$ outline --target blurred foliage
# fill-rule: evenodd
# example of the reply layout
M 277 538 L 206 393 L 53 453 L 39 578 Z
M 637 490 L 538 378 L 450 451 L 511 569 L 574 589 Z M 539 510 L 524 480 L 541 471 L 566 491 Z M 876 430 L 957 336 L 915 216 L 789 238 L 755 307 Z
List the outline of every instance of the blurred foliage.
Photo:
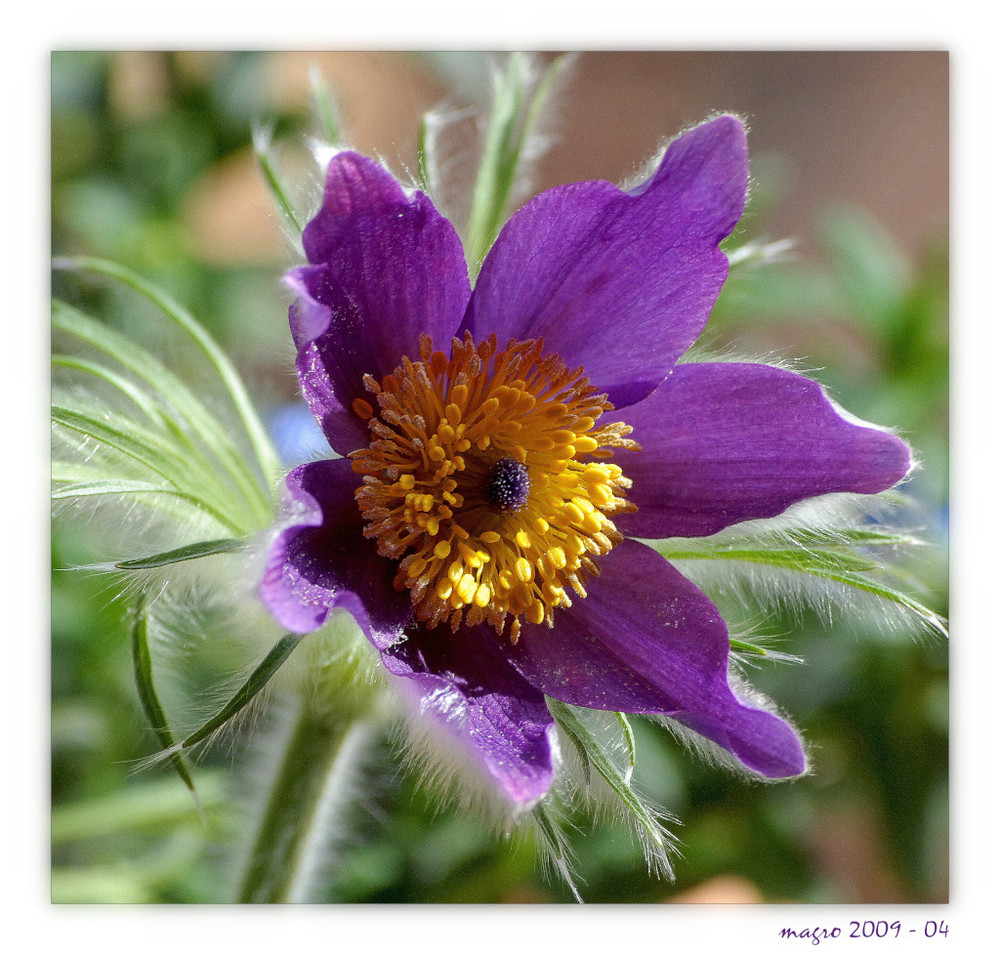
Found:
M 796 721 L 813 750 L 814 774 L 793 784 L 757 785 L 703 764 L 651 725 L 634 720 L 639 758 L 635 784 L 678 817 L 682 851 L 673 885 L 650 878 L 639 847 L 626 827 L 575 818 L 574 849 L 583 897 L 592 902 L 643 902 L 695 897 L 744 901 L 944 901 L 948 891 L 947 647 L 943 643 L 802 616 L 760 620 L 744 607 L 722 607 L 730 620 L 807 662 L 757 669 L 752 680 Z M 247 247 L 241 226 L 229 224 L 234 248 L 213 248 L 202 233 L 226 216 L 230 176 L 265 194 L 252 175 L 251 130 L 264 122 L 289 141 L 308 131 L 307 104 L 277 105 L 268 98 L 265 54 L 65 53 L 52 58 L 52 253 L 104 256 L 151 278 L 192 309 L 234 357 L 265 413 L 294 397 L 295 385 L 279 276 L 286 264 L 277 215 L 270 241 Z M 140 709 L 129 659 L 128 598 L 110 576 L 69 570 L 108 557 L 87 522 L 59 521 L 54 527 L 52 553 L 52 892 L 55 901 L 226 902 L 233 840 L 242 829 L 238 793 L 262 784 L 242 777 L 239 745 L 217 745 L 193 768 L 201 809 L 166 765 L 137 768 L 157 747 Z M 736 265 L 710 324 L 713 347 L 798 361 L 849 410 L 901 430 L 924 462 L 909 486 L 917 503 L 899 516 L 935 546 L 905 559 L 934 611 L 947 615 L 947 263 L 945 242 L 931 244 L 917 263 L 907 262 L 888 236 L 854 209 L 820 210 L 814 248 L 778 263 Z M 359 806 L 329 896 L 347 902 L 571 901 L 568 889 L 542 875 L 528 840 L 499 842 L 473 818 L 431 802 L 414 774 L 395 760 L 387 744 L 376 754 L 385 784 Z M 168 662 L 179 674 L 167 695 L 197 701 L 246 663 L 234 641 L 217 643 L 195 634 Z M 113 288 L 56 275 L 55 292 L 146 343 L 169 351 L 136 302 Z M 739 240 L 766 234 L 768 202 L 781 198 L 765 187 L 747 213 Z

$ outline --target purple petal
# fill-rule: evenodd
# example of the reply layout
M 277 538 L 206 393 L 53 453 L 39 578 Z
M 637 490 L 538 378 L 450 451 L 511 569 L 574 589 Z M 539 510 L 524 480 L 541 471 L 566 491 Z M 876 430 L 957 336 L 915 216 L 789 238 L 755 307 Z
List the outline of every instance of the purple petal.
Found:
M 470 287 L 461 241 L 450 222 L 438 213 L 429 199 L 419 191 L 408 196 L 391 174 L 375 161 L 348 151 L 335 155 L 328 168 L 323 207 L 304 229 L 303 242 L 310 265 L 291 270 L 285 280 L 298 296 L 289 313 L 292 335 L 299 352 L 298 369 L 305 396 L 336 451 L 347 453 L 365 443 L 365 429 L 351 413 L 354 398 L 370 399 L 361 382 L 367 372 L 378 380 L 395 369 L 404 355 L 417 356 L 420 334 L 429 334 L 437 346 L 447 348 L 468 302 Z
M 555 627 L 523 625 L 518 643 L 507 651 L 512 662 L 530 683 L 549 696 L 578 706 L 637 713 L 662 713 L 697 731 L 733 754 L 752 771 L 773 779 L 802 773 L 806 764 L 800 742 L 793 729 L 772 713 L 745 704 L 735 697 L 726 677 L 729 645 L 726 627 L 713 603 L 656 552 L 636 541 L 625 541 L 600 560 L 601 576 L 587 583 L 588 596 L 557 612 Z
M 495 632 L 488 627 L 462 628 L 456 633 L 442 625 L 430 631 L 417 627 L 407 630 L 407 638 L 383 651 L 383 660 L 388 671 L 402 678 L 419 697 L 420 710 L 446 729 L 460 742 L 465 753 L 499 785 L 514 803 L 525 808 L 547 793 L 553 777 L 551 728 L 553 723 L 542 694 L 526 682 L 507 661 Z
M 890 433 L 846 420 L 827 399 L 819 385 L 794 373 L 763 364 L 681 364 L 648 398 L 620 413 L 643 450 L 617 459 L 634 485 L 627 495 L 639 510 L 614 519 L 622 533 L 637 537 L 706 536 L 739 521 L 778 515 L 796 501 L 831 492 L 877 493 L 905 478 L 911 463 L 907 445 Z
M 743 210 L 748 178 L 747 149 L 744 127 L 732 116 L 723 116 L 690 131 L 672 142 L 653 177 L 629 194 L 604 181 L 583 182 L 550 189 L 527 204 L 509 220 L 485 260 L 464 324 L 478 340 L 496 332 L 499 342 L 543 337 L 548 351 L 557 353 L 571 369 L 582 364 L 591 382 L 619 408 L 643 398 L 659 383 L 704 327 L 728 271 L 727 261 L 717 244 L 732 230 Z
M 271 545 L 260 594 L 271 613 L 283 626 L 296 633 L 309 633 L 322 625 L 331 610 L 341 607 L 349 611 L 375 645 L 386 646 L 399 638 L 412 612 L 408 594 L 394 590 L 395 564 L 378 555 L 374 542 L 362 537 L 362 522 L 353 494 L 361 482 L 346 459 L 313 462 L 294 469 L 287 477 L 291 514 Z

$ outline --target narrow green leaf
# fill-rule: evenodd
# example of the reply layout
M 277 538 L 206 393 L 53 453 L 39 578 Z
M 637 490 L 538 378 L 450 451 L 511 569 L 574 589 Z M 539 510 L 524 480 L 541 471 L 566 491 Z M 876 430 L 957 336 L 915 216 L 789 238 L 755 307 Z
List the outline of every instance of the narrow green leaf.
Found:
M 589 751 L 582 738 L 567 729 L 566 734 L 572 744 L 581 762 L 583 772 L 583 776 L 585 785 L 590 786 L 592 779 L 591 771 L 592 765 L 589 754 Z M 554 718 L 558 719 L 553 712 Z M 550 712 L 552 712 L 552 707 L 550 706 Z
M 841 544 L 848 544 L 858 546 L 913 546 L 921 543 L 918 539 L 906 534 L 863 527 L 838 527 L 824 530 L 806 527 L 796 528 L 787 532 L 787 539 L 805 547 L 815 544 L 823 544 L 831 546 Z
M 51 409 L 53 422 L 115 449 L 161 477 L 176 489 L 179 496 L 191 501 L 226 528 L 238 535 L 244 532 L 237 521 L 230 518 L 214 503 L 202 496 L 192 494 L 183 488 L 190 476 L 190 465 L 172 458 L 164 449 L 155 436 L 123 419 L 116 419 L 110 424 L 73 410 L 56 406 Z
M 629 765 L 625 778 L 626 783 L 630 784 L 631 780 L 631 776 L 634 771 L 637 764 L 637 756 L 635 736 L 630 723 L 626 714 L 622 712 L 617 712 L 616 715 L 622 728 L 623 736 L 626 747 Z
M 523 53 L 512 53 L 508 59 L 505 71 L 495 79 L 493 101 L 483 152 L 473 192 L 473 203 L 465 238 L 470 271 L 475 274 L 499 230 L 504 218 L 525 152 L 525 146 L 533 132 L 555 80 L 568 61 L 565 57 L 556 58 L 536 84 L 531 76 L 533 68 L 530 58 Z
M 168 514 L 179 522 L 186 524 L 198 523 L 203 519 L 205 512 L 202 502 L 194 500 L 187 494 L 167 485 L 122 478 L 113 478 L 76 481 L 75 477 L 84 476 L 82 472 L 75 474 L 72 469 L 62 467 L 58 461 L 53 463 L 53 480 L 70 482 L 54 488 L 51 495 L 52 502 L 106 497 L 114 499 L 129 498 L 140 504 L 153 508 L 161 515 Z
M 583 901 L 572 876 L 572 870 L 565 836 L 552 816 L 546 803 L 542 801 L 535 806 L 531 811 L 539 832 L 556 866 L 577 902 L 582 903 Z
M 153 678 L 151 657 L 148 642 L 148 621 L 146 609 L 146 595 L 144 591 L 140 596 L 133 620 L 132 635 L 133 668 L 141 705 L 163 749 L 168 750 L 172 748 L 175 742 L 156 692 Z M 182 755 L 178 752 L 173 752 L 168 759 L 190 791 L 195 792 L 194 783 Z
M 629 777 L 631 773 L 623 774 L 608 755 L 605 749 L 580 719 L 573 707 L 549 698 L 547 704 L 552 715 L 576 746 L 585 752 L 588 761 L 600 774 L 647 833 L 659 849 L 665 849 L 661 827 L 631 787 Z M 630 758 L 634 761 L 634 740 L 629 726 L 627 739 L 630 743 Z
M 948 637 L 948 629 L 944 620 L 937 614 L 912 597 L 861 575 L 849 573 L 842 574 L 814 571 L 809 571 L 827 579 L 871 594 L 905 609 L 917 616 L 925 625 L 944 637 Z
M 231 362 L 214 340 L 193 316 L 171 297 L 128 269 L 106 260 L 87 257 L 54 260 L 53 267 L 58 268 L 93 271 L 118 280 L 134 289 L 154 304 L 189 335 L 206 357 L 220 378 L 243 424 L 264 476 L 267 486 L 276 481 L 281 469 L 276 451 L 246 392 L 242 381 Z
M 203 453 L 195 446 L 182 423 L 169 411 L 160 405 L 131 381 L 102 365 L 72 356 L 55 355 L 52 362 L 55 367 L 63 367 L 90 374 L 110 384 L 124 394 L 140 408 L 150 422 L 164 438 L 163 448 L 170 447 L 170 456 L 188 462 L 191 471 L 196 468 L 201 470 L 201 476 L 196 482 L 201 489 L 215 483 L 218 470 L 217 466 L 209 463 Z M 225 489 L 219 486 L 223 496 L 227 496 Z M 216 436 L 212 435 L 209 439 L 214 442 Z
M 931 629 L 947 636 L 946 624 L 938 615 L 911 596 L 877 580 L 868 573 L 894 573 L 893 565 L 881 562 L 858 548 L 912 546 L 920 542 L 907 535 L 862 528 L 837 527 L 828 529 L 804 528 L 777 531 L 769 535 L 719 535 L 701 540 L 687 539 L 657 541 L 659 551 L 670 560 L 706 561 L 719 560 L 763 565 L 804 574 L 870 594 L 909 612 Z
M 129 380 L 102 365 L 75 356 L 55 355 L 52 359 L 53 365 L 87 373 L 104 381 L 116 388 L 132 400 L 151 421 L 158 424 L 162 423 L 163 415 L 159 406 Z
M 150 569 L 220 553 L 227 553 L 239 550 L 246 545 L 244 540 L 231 538 L 199 542 L 147 557 L 120 561 L 115 564 L 116 569 L 131 570 Z
M 55 489 L 51 495 L 53 500 L 92 496 L 126 494 L 165 494 L 180 495 L 176 488 L 144 481 L 123 479 L 96 479 L 91 481 L 84 481 L 66 484 Z M 62 473 L 53 467 L 54 480 L 62 480 L 57 474 Z
M 333 95 L 317 69 L 310 69 L 310 82 L 314 115 L 316 119 L 320 135 L 325 142 L 332 145 L 339 144 L 341 134 L 339 117 Z
M 202 741 L 225 724 L 251 702 L 283 664 L 301 640 L 303 635 L 293 634 L 286 634 L 274 646 L 262 662 L 234 696 L 220 711 L 181 743 L 181 749 L 186 749 Z
M 180 488 L 180 482 L 176 473 L 178 462 L 170 453 L 173 449 L 163 443 L 162 436 L 154 433 L 117 414 L 105 413 L 102 420 L 72 408 L 54 405 L 51 410 L 52 422 L 114 449 L 148 470 L 152 471 L 174 486 Z
M 724 249 L 731 271 L 738 266 L 750 263 L 757 265 L 763 265 L 786 261 L 795 246 L 795 241 L 791 239 L 783 239 L 770 242 L 749 241 L 736 248 Z
M 104 470 L 95 468 L 88 463 L 84 463 L 74 460 L 60 460 L 54 452 L 50 468 L 50 479 L 55 483 L 88 485 L 103 482 L 107 480 L 115 480 L 106 478 Z M 149 482 L 137 482 L 144 484 L 149 484 Z
M 431 194 L 430 138 L 429 119 L 429 114 L 424 114 L 421 119 L 418 135 L 417 154 L 417 180 L 421 190 L 426 193 Z
M 225 524 L 230 529 L 245 533 L 253 528 L 240 528 L 245 516 L 243 498 L 234 496 L 230 488 L 218 480 L 218 471 L 185 440 L 178 440 L 172 429 L 168 432 L 143 426 L 131 418 L 110 410 L 103 411 L 100 418 L 75 408 L 56 405 L 52 409 L 53 423 L 85 436 L 126 456 L 143 468 L 158 475 Z
M 509 57 L 505 72 L 494 79 L 493 102 L 482 156 L 473 192 L 473 202 L 466 238 L 466 246 L 471 268 L 478 268 L 494 238 L 505 209 L 513 176 L 512 152 L 515 127 L 519 117 L 526 78 L 526 61 L 524 55 L 516 53 Z
M 101 352 L 145 382 L 165 407 L 172 407 L 195 431 L 211 441 L 221 440 L 227 451 L 234 451 L 235 447 L 228 443 L 228 435 L 214 416 L 212 416 L 186 385 L 154 356 L 130 339 L 62 302 L 57 300 L 52 303 L 52 330 L 68 335 Z M 105 370 L 101 377 L 106 377 L 111 373 Z
M 129 339 L 58 300 L 52 304 L 52 330 L 70 335 L 105 354 L 147 384 L 166 407 L 171 407 L 201 439 L 205 452 L 195 451 L 183 428 L 171 416 L 164 413 L 164 420 L 170 432 L 185 449 L 183 457 L 196 456 L 206 461 L 204 469 L 210 481 L 217 484 L 219 474 L 229 473 L 241 498 L 239 510 L 253 516 L 254 524 L 262 526 L 270 522 L 273 512 L 267 493 L 248 467 L 243 455 L 232 441 L 229 431 L 194 395 L 182 381 L 146 350 Z M 204 454 L 211 451 L 216 463 L 208 463 Z
M 875 569 L 879 566 L 877 562 L 850 552 L 819 549 L 806 550 L 790 548 L 782 549 L 761 547 L 763 548 L 721 549 L 712 551 L 690 550 L 670 551 L 668 557 L 673 560 L 694 559 L 708 559 L 760 563 L 811 572 L 820 569 L 863 571 Z
M 271 139 L 269 130 L 261 128 L 255 131 L 253 138 L 255 153 L 266 184 L 277 208 L 299 235 L 303 229 L 303 224 L 295 207 L 291 201 L 285 188 L 276 170 L 270 154 Z

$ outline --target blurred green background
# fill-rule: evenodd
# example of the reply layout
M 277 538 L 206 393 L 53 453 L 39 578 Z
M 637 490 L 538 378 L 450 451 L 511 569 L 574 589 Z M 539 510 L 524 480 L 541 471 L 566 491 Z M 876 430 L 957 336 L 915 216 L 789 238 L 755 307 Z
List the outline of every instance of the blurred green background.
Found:
M 931 53 L 591 53 L 578 57 L 557 114 L 551 149 L 538 165 L 534 189 L 580 178 L 623 179 L 654 151 L 660 139 L 718 109 L 748 116 L 754 188 L 737 240 L 797 238 L 788 262 L 735 268 L 709 325 L 712 346 L 797 360 L 858 416 L 901 430 L 924 464 L 908 487 L 916 503 L 904 516 L 932 546 L 907 559 L 917 594 L 947 615 L 947 83 L 947 55 Z M 52 58 L 52 253 L 97 255 L 123 264 L 165 288 L 191 309 L 231 353 L 265 416 L 296 402 L 296 386 L 280 274 L 296 260 L 256 166 L 250 139 L 255 126 L 270 127 L 281 166 L 304 212 L 319 192 L 302 140 L 310 133 L 309 70 L 314 66 L 337 96 L 350 144 L 414 169 L 419 115 L 444 100 L 458 111 L 484 98 L 488 83 L 484 54 L 254 53 L 56 52 Z M 806 664 L 761 667 L 752 680 L 793 718 L 812 747 L 814 773 L 792 784 L 755 785 L 704 765 L 651 726 L 636 720 L 639 786 L 678 818 L 682 853 L 672 885 L 649 878 L 640 849 L 626 829 L 579 818 L 573 840 L 582 894 L 590 902 L 710 901 L 939 902 L 948 898 L 948 745 L 947 646 L 939 639 L 866 629 L 855 620 L 759 617 L 729 607 Z M 54 901 L 227 902 L 229 847 L 242 824 L 238 793 L 248 785 L 246 752 L 235 742 L 208 750 L 195 769 L 203 813 L 168 767 L 136 769 L 156 748 L 137 701 L 129 652 L 126 597 L 109 577 L 65 569 L 112 557 L 94 527 L 69 515 L 54 524 L 52 543 L 52 890 Z M 350 902 L 545 902 L 571 899 L 564 887 L 543 877 L 531 845 L 498 840 L 473 818 L 438 806 L 386 749 L 372 757 L 384 763 L 389 785 L 362 804 L 329 897 Z M 171 691 L 177 709 L 247 663 L 238 643 L 194 638 L 168 661 L 183 677 Z M 56 274 L 54 293 L 157 349 L 156 321 L 119 290 Z M 454 177 L 468 171 L 455 155 Z

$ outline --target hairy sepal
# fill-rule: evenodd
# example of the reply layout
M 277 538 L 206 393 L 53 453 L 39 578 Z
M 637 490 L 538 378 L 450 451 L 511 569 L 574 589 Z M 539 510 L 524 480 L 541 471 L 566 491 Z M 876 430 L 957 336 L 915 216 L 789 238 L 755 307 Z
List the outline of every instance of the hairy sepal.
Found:
M 677 853 L 676 840 L 665 826 L 678 822 L 673 816 L 650 802 L 633 783 L 632 776 L 637 760 L 635 740 L 627 714 L 588 710 L 549 699 L 549 709 L 568 742 L 562 749 L 566 753 L 562 777 L 557 786 L 557 799 L 580 804 L 584 810 L 598 818 L 609 817 L 628 823 L 634 830 L 642 848 L 650 873 L 665 879 L 673 878 L 672 857 Z
M 891 492 L 875 497 L 846 494 L 829 495 L 793 506 L 779 518 L 741 523 L 708 538 L 661 540 L 654 547 L 715 599 L 734 600 L 743 607 L 800 614 L 807 610 L 832 623 L 835 619 L 854 619 L 879 633 L 947 634 L 946 621 L 902 585 L 906 582 L 899 556 L 923 545 L 918 537 L 879 519 L 899 501 L 898 496 Z

